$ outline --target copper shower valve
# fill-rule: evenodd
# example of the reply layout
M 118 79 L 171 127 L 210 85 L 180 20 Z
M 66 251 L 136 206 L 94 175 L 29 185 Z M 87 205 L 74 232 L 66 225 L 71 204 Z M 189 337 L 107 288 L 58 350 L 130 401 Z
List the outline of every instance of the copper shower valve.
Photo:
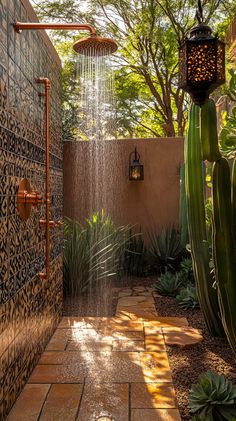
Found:
M 56 228 L 60 226 L 61 225 L 61 221 L 56 221 L 50 220 L 49 223 L 49 227 L 52 228 Z M 43 219 L 42 218 L 39 222 L 41 228 L 45 228 L 46 226 L 47 221 Z
M 30 193 L 27 192 L 27 190 L 21 191 L 19 189 L 18 198 L 18 203 L 29 204 L 36 206 L 40 203 L 42 202 L 42 196 L 38 194 L 38 192 L 37 191 L 33 191 Z
M 22 220 L 26 220 L 29 218 L 32 208 L 32 206 L 36 206 L 42 202 L 42 196 L 36 191 L 32 191 L 30 183 L 28 179 L 24 179 L 20 181 L 19 187 L 17 195 L 17 205 L 20 216 Z

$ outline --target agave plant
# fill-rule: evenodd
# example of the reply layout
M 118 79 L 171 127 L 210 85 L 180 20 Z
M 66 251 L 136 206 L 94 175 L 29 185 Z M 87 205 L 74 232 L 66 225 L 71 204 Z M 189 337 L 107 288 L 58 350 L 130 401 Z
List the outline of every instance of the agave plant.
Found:
M 218 421 L 235 420 L 236 416 L 236 388 L 231 381 L 227 380 L 223 375 L 220 375 L 211 371 L 209 371 L 200 375 L 198 383 L 193 385 L 190 392 L 189 401 L 190 412 L 194 414 L 204 421 Z
M 160 267 L 161 271 L 167 271 L 168 268 L 173 269 L 180 258 L 183 254 L 185 250 L 181 243 L 181 238 L 179 232 L 174 228 L 170 229 L 165 227 L 162 230 L 160 235 L 158 235 L 154 232 L 149 233 L 150 242 L 150 246 L 149 251 L 151 256 L 155 258 L 157 263 Z
M 193 309 L 197 307 L 199 307 L 199 303 L 197 294 L 196 287 L 192 286 L 187 286 L 186 288 L 182 288 L 179 293 L 176 297 L 177 304 L 181 307 L 185 309 L 189 309 L 189 308 Z
M 110 218 L 105 216 L 103 212 L 96 212 L 91 217 L 86 219 L 84 224 L 71 220 L 67 218 L 64 223 L 64 263 L 63 267 L 65 292 L 71 296 L 75 296 L 84 292 L 90 288 L 97 289 L 104 280 L 108 280 L 115 276 L 119 275 L 123 267 L 123 262 L 125 257 L 126 245 L 128 243 L 130 234 L 130 226 L 122 227 L 115 227 Z
M 160 295 L 169 296 L 175 296 L 179 289 L 181 285 L 181 283 L 178 278 L 178 276 L 170 272 L 166 272 L 166 273 L 161 275 L 159 279 L 153 286 L 154 290 L 158 292 Z

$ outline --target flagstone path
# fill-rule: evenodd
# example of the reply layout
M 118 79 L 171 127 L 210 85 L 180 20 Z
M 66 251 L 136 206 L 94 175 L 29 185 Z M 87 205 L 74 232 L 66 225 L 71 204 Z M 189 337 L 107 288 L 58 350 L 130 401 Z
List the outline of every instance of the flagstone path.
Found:
M 180 346 L 191 345 L 195 339 L 197 343 L 201 339 L 199 332 L 189 329 L 186 318 L 159 318 L 156 313 L 153 293 L 150 288 L 141 287 L 119 289 L 119 297 L 116 315 L 114 318 L 70 317 L 63 318 L 33 372 L 29 380 L 8 416 L 7 421 L 109 421 L 181 421 L 177 406 L 165 344 L 172 342 Z

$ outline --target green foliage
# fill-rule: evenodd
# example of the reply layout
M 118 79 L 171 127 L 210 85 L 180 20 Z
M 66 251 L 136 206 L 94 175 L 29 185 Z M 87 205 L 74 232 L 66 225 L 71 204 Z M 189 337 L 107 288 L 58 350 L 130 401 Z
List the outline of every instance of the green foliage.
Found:
M 192 259 L 186 258 L 187 259 L 183 259 L 180 264 L 180 270 L 181 271 L 177 272 L 178 277 L 182 284 L 186 286 L 191 285 L 195 285 L 194 274 L 193 275 Z
M 190 412 L 194 414 L 204 421 L 225 421 L 234 420 L 236 416 L 236 387 L 222 375 L 220 375 L 211 371 L 209 371 L 199 376 L 198 383 L 193 385 L 190 392 L 189 401 Z
M 63 264 L 65 293 L 71 296 L 75 296 L 85 292 L 90 288 L 94 290 L 99 289 L 102 283 L 120 274 L 123 268 L 126 246 L 130 239 L 130 227 L 115 227 L 110 218 L 105 216 L 103 211 L 95 213 L 82 224 L 67 218 L 64 223 L 64 266 Z
M 182 288 L 179 293 L 176 297 L 177 304 L 181 307 L 185 309 L 189 309 L 189 308 L 193 309 L 197 307 L 199 307 L 199 303 L 197 294 L 196 287 L 192 286 L 187 286 L 186 288 Z
M 183 92 L 178 87 L 178 44 L 183 40 L 194 23 L 196 4 L 191 0 L 184 1 L 180 0 L 153 1 L 129 0 L 118 1 L 114 0 L 64 0 L 32 0 L 41 19 L 53 21 L 78 22 L 88 22 L 96 26 L 98 30 L 102 27 L 104 34 L 118 40 L 119 50 L 113 63 L 116 67 L 116 90 L 118 125 L 119 137 L 144 137 L 165 135 L 169 136 L 184 135 L 186 120 L 186 98 Z M 235 13 L 235 3 L 231 0 L 211 0 L 204 5 L 204 22 L 219 26 L 220 21 L 220 33 L 224 35 L 225 25 Z M 64 100 L 65 124 L 65 134 L 69 137 L 74 135 L 74 105 L 69 96 Z M 61 38 L 61 42 L 67 41 L 73 32 L 59 31 L 50 35 L 57 39 L 57 49 Z M 72 65 L 70 80 L 73 86 L 74 71 Z M 63 76 L 63 81 L 68 74 Z M 67 59 L 63 58 L 64 64 Z
M 143 274 L 145 265 L 146 249 L 143 238 L 142 237 L 142 233 L 134 234 L 130 230 L 129 240 L 127 244 L 127 249 L 125 257 L 125 266 L 124 270 L 127 275 L 136 276 L 142 276 Z
M 167 271 L 167 269 L 175 269 L 177 266 L 181 257 L 184 255 L 185 250 L 181 243 L 181 239 L 180 234 L 175 228 L 170 229 L 166 227 L 162 229 L 161 234 L 157 235 L 154 231 L 149 234 L 150 242 L 149 253 L 155 260 L 156 265 L 160 268 L 161 271 Z
M 219 136 L 220 148 L 222 155 L 228 159 L 232 159 L 236 158 L 236 106 L 234 106 L 228 116 L 227 114 L 224 123 Z M 231 78 L 228 86 L 226 90 L 226 93 L 232 103 L 236 102 L 236 73 L 233 69 L 229 70 Z
M 166 272 L 166 273 L 161 275 L 159 279 L 153 286 L 154 290 L 158 292 L 161 295 L 168 296 L 172 296 L 170 297 L 176 296 L 181 284 L 177 275 L 170 272 Z

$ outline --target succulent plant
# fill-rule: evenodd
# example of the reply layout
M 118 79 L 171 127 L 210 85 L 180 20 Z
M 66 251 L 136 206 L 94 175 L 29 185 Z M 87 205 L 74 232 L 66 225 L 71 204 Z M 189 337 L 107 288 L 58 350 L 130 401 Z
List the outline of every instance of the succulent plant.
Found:
M 211 421 L 232 421 L 236 419 L 236 388 L 231 381 L 227 380 L 224 376 L 211 371 L 208 371 L 199 376 L 198 383 L 193 385 L 190 391 L 189 402 L 190 412 L 195 415 L 194 421 L 198 420 Z
M 186 288 L 182 288 L 179 293 L 176 297 L 177 304 L 181 307 L 185 309 L 191 308 L 192 309 L 199 307 L 199 303 L 197 294 L 196 287 L 192 286 L 187 286 Z
M 184 253 L 185 249 L 182 244 L 181 241 L 180 233 L 174 228 L 171 229 L 164 227 L 159 235 L 154 232 L 149 232 L 150 242 L 149 254 L 153 257 L 162 271 L 166 271 L 168 269 L 175 269 L 176 265 L 178 264 L 179 260 Z
M 166 273 L 161 275 L 159 279 L 153 286 L 153 287 L 160 295 L 169 296 L 176 296 L 177 293 L 181 285 L 181 283 L 177 275 L 170 272 L 166 272 Z

